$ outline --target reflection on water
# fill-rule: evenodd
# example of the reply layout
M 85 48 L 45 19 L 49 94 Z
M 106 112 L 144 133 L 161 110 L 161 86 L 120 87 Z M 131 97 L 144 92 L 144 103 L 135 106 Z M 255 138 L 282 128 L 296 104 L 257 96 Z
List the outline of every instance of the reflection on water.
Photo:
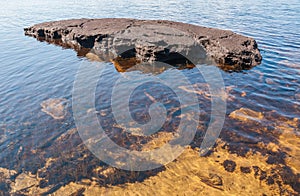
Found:
M 193 4 L 179 1 L 152 2 L 136 1 L 100 1 L 83 1 L 78 3 L 52 1 L 51 4 L 35 0 L 20 2 L 14 0 L 2 4 L 0 15 L 0 44 L 3 49 L 0 53 L 0 169 L 0 194 L 10 192 L 29 194 L 34 191 L 48 193 L 64 190 L 62 185 L 67 185 L 66 189 L 73 193 L 88 192 L 85 186 L 98 187 L 100 194 L 109 190 L 120 191 L 130 191 L 141 189 L 150 194 L 158 190 L 166 191 L 175 189 L 179 195 L 182 187 L 204 194 L 207 187 L 211 187 L 210 191 L 218 195 L 222 190 L 226 193 L 237 193 L 244 185 L 246 194 L 251 194 L 251 188 L 257 191 L 262 190 L 271 194 L 299 194 L 300 151 L 299 147 L 300 75 L 299 46 L 300 42 L 298 28 L 300 19 L 298 12 L 300 5 L 296 0 L 287 3 L 283 1 L 272 2 L 258 1 L 249 3 L 240 1 L 214 2 L 198 1 Z M 176 161 L 156 171 L 136 172 L 121 171 L 110 167 L 99 161 L 85 148 L 75 128 L 71 108 L 71 97 L 74 78 L 81 61 L 87 61 L 86 57 L 99 58 L 88 51 L 81 51 L 78 58 L 73 50 L 68 50 L 23 36 L 23 28 L 39 22 L 82 17 L 90 18 L 113 17 L 128 17 L 144 19 L 166 19 L 231 30 L 253 37 L 257 40 L 263 56 L 262 64 L 252 69 L 238 73 L 221 72 L 226 86 L 227 116 L 219 141 L 211 155 L 203 159 L 198 158 L 197 150 L 189 149 Z M 132 117 L 142 123 L 148 121 L 147 107 L 151 102 L 150 97 L 161 98 L 169 107 L 170 115 L 175 117 L 169 126 L 165 126 L 162 131 L 150 137 L 129 136 L 120 126 L 112 123 L 109 99 L 111 88 L 118 77 L 123 66 L 115 66 L 109 62 L 110 69 L 106 70 L 101 81 L 101 86 L 97 86 L 96 106 L 98 118 L 106 127 L 107 134 L 117 143 L 126 147 L 140 150 L 156 148 L 168 141 L 180 115 L 178 109 L 178 101 L 171 91 L 157 84 L 153 83 L 142 86 L 134 92 L 130 106 L 134 112 Z M 210 96 L 207 85 L 193 66 L 188 69 L 180 70 L 192 83 L 197 90 L 201 110 L 199 127 L 191 146 L 195 148 L 200 146 L 210 115 Z M 41 103 L 50 99 L 62 99 L 66 101 L 64 118 L 56 119 L 42 111 Z M 139 74 L 164 74 L 162 66 L 153 71 L 151 67 L 143 66 L 144 71 Z M 114 185 L 128 183 L 128 187 L 111 187 L 106 189 L 103 185 Z M 77 186 L 69 182 L 81 182 Z M 132 186 L 131 182 L 142 182 Z M 238 185 L 228 184 L 233 181 Z M 128 142 L 123 138 L 129 138 Z

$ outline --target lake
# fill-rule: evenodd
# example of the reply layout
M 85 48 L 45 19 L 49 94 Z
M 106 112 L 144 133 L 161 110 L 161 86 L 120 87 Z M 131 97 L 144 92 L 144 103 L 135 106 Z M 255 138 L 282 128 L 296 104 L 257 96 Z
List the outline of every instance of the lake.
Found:
M 228 194 L 240 192 L 238 188 L 230 189 L 229 181 L 240 179 L 233 176 L 222 177 L 223 167 L 227 170 L 226 164 L 233 165 L 232 160 L 239 168 L 251 167 L 251 177 L 241 178 L 244 187 L 249 182 L 249 189 L 244 189 L 249 196 L 260 185 L 250 183 L 251 179 L 261 181 L 266 184 L 264 191 L 268 190 L 267 194 L 300 194 L 300 76 L 300 2 L 296 0 L 288 1 L 265 1 L 245 2 L 233 0 L 227 1 L 141 1 L 137 0 L 131 1 L 84 0 L 80 1 L 30 1 L 4 0 L 0 9 L 0 60 L 0 168 L 5 168 L 0 179 L 0 194 L 11 192 L 23 194 L 44 193 L 59 193 L 64 185 L 69 186 L 70 193 L 82 190 L 88 192 L 87 187 L 96 186 L 101 193 L 121 190 L 132 194 L 139 193 L 137 188 L 121 188 L 126 182 L 129 187 L 136 183 L 147 184 L 134 186 L 155 193 L 156 188 L 167 193 L 171 186 L 155 187 L 150 179 L 167 184 L 176 179 L 166 177 L 169 171 L 178 171 L 175 161 L 168 166 L 145 172 L 130 172 L 112 168 L 97 159 L 83 144 L 77 132 L 72 113 L 72 92 L 75 78 L 80 65 L 91 63 L 86 57 L 79 55 L 76 51 L 33 39 L 24 35 L 23 28 L 42 22 L 78 18 L 125 18 L 170 20 L 204 26 L 225 29 L 253 38 L 257 41 L 263 60 L 261 64 L 251 69 L 238 72 L 228 72 L 220 70 L 223 78 L 227 95 L 227 106 L 225 123 L 214 152 L 207 157 L 207 161 L 218 159 L 222 166 L 207 165 L 207 168 L 214 167 L 223 180 L 222 185 L 214 185 L 206 180 L 205 174 L 198 176 L 200 185 L 190 179 L 174 185 L 174 189 L 190 183 L 192 187 L 204 187 L 195 191 L 204 194 L 206 185 L 217 192 L 221 189 Z M 111 63 L 107 63 L 108 68 L 104 74 L 102 84 L 97 86 L 96 107 L 100 114 L 99 120 L 105 124 L 105 130 L 115 142 L 128 148 L 139 149 L 146 143 L 151 143 L 151 138 L 134 137 L 125 142 L 122 127 L 116 126 L 110 111 L 109 99 L 115 79 L 120 74 Z M 186 75 L 195 86 L 204 92 L 198 98 L 201 105 L 201 126 L 185 156 L 197 152 L 203 138 L 203 132 L 210 119 L 210 103 L 205 94 L 206 89 L 203 79 L 192 69 L 179 70 Z M 41 103 L 51 98 L 66 100 L 66 116 L 62 119 L 55 119 L 42 110 Z M 132 106 L 136 113 L 134 118 L 141 122 L 149 120 L 143 109 L 148 103 L 137 94 L 151 88 L 146 85 L 137 90 L 132 96 L 133 101 Z M 234 111 L 243 111 L 245 108 L 262 114 L 262 119 L 249 121 L 234 116 Z M 178 107 L 178 103 L 171 93 L 166 93 L 168 89 L 162 89 L 158 86 L 152 85 L 157 90 L 152 91 L 157 97 L 170 98 L 169 109 Z M 88 180 L 87 184 L 71 189 L 71 182 L 82 182 L 83 178 Z M 178 172 L 177 176 L 192 176 L 196 172 L 187 170 L 187 174 Z M 167 126 L 161 134 L 167 137 L 172 130 Z M 195 168 L 204 163 L 194 157 Z M 246 175 L 241 168 L 236 176 Z M 25 181 L 20 180 L 22 174 L 26 174 Z M 250 162 L 247 166 L 243 165 L 246 159 Z M 104 188 L 109 184 L 116 188 Z M 5 177 L 8 170 L 12 173 Z M 28 182 L 31 186 L 24 186 Z

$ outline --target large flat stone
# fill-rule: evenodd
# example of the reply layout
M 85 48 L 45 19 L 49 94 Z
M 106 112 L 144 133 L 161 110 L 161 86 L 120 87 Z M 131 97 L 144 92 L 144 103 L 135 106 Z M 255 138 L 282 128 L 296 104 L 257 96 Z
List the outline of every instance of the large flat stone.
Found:
M 85 54 L 91 51 L 100 57 L 99 59 L 107 60 L 116 58 L 122 51 L 131 47 L 134 49 L 126 53 L 125 57 L 137 57 L 144 62 L 158 60 L 166 61 L 175 59 L 179 57 L 172 55 L 177 52 L 181 54 L 188 54 L 191 61 L 190 56 L 200 58 L 211 58 L 219 66 L 227 70 L 235 70 L 248 69 L 261 63 L 262 57 L 254 39 L 237 34 L 231 31 L 204 27 L 184 23 L 161 20 L 145 20 L 108 18 L 106 19 L 77 19 L 40 23 L 24 29 L 26 35 L 35 37 L 40 40 L 44 40 L 80 51 L 87 48 L 89 50 L 84 50 Z M 196 48 L 195 43 L 201 47 Z

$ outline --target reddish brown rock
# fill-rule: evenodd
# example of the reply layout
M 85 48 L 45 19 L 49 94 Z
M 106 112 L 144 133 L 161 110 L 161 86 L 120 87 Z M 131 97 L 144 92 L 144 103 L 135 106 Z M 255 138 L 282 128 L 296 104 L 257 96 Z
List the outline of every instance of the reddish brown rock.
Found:
M 59 98 L 55 99 L 53 98 L 49 98 L 51 99 L 46 100 L 41 103 L 42 111 L 46 113 L 55 119 L 62 119 L 64 118 L 66 114 L 66 110 L 67 100 L 63 98 Z
M 229 117 L 233 119 L 236 119 L 244 122 L 253 121 L 259 122 L 263 120 L 264 116 L 261 112 L 257 112 L 252 110 L 248 108 L 241 108 L 239 109 L 234 111 L 230 113 Z
M 172 51 L 166 50 L 167 46 L 172 48 L 176 42 L 180 37 L 189 36 L 202 47 L 206 56 L 213 59 L 217 65 L 227 70 L 233 70 L 248 69 L 259 64 L 262 59 L 260 52 L 254 39 L 237 34 L 231 31 L 212 28 L 208 28 L 194 25 L 176 22 L 160 20 L 146 20 L 124 19 L 77 19 L 49 22 L 38 24 L 24 29 L 26 35 L 33 36 L 39 39 L 45 39 L 50 42 L 64 46 L 73 48 L 78 51 L 84 48 L 93 49 L 94 53 L 98 55 L 106 50 L 107 59 L 116 58 L 111 52 L 112 46 L 121 45 L 122 47 L 129 46 L 127 38 L 121 41 L 118 35 L 122 34 L 129 39 L 133 40 L 135 34 L 144 35 L 148 39 L 155 38 L 155 43 L 152 41 L 146 41 L 146 43 L 136 41 L 132 42 L 134 46 L 133 55 L 129 54 L 130 58 L 134 56 L 138 57 L 143 61 L 157 60 L 174 58 Z M 179 50 L 190 54 L 194 50 L 192 44 L 187 47 L 176 46 Z M 176 29 L 184 34 L 184 35 L 172 32 L 168 34 L 166 27 Z M 110 35 L 119 40 L 109 39 Z M 85 53 L 90 52 L 87 49 Z

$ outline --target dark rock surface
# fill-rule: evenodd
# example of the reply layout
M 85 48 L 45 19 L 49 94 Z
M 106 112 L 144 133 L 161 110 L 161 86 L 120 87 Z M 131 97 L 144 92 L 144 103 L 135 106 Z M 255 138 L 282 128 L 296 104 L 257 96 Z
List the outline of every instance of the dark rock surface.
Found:
M 224 167 L 226 171 L 231 172 L 233 172 L 234 171 L 236 167 L 236 163 L 234 161 L 230 160 L 225 160 L 223 163 L 223 167 Z
M 86 53 L 92 50 L 96 55 L 100 56 L 102 60 L 110 60 L 119 57 L 121 52 L 124 58 L 129 58 L 136 57 L 145 62 L 150 62 L 156 60 L 164 61 L 173 60 L 178 60 L 177 52 L 181 54 L 188 54 L 191 56 L 196 56 L 201 59 L 208 58 L 212 59 L 219 66 L 227 70 L 235 70 L 248 69 L 259 64 L 262 59 L 260 52 L 254 39 L 234 33 L 232 31 L 209 28 L 171 21 L 153 20 L 117 19 L 75 19 L 41 23 L 24 29 L 26 35 L 35 37 L 40 40 L 45 40 L 65 47 L 72 48 L 78 51 L 87 48 Z M 185 38 L 193 38 L 194 43 L 187 43 Z M 195 43 L 199 45 L 201 48 L 195 48 Z M 125 50 L 124 48 L 132 48 L 132 50 Z

